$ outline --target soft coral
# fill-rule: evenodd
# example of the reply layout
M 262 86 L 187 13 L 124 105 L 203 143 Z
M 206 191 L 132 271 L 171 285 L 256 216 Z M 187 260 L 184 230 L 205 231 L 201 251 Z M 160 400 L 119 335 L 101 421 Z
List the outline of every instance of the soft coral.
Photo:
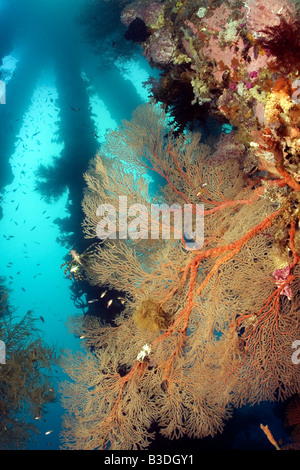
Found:
M 300 17 L 298 13 L 294 18 L 290 18 L 287 20 L 282 16 L 278 25 L 270 26 L 261 32 L 264 34 L 257 41 L 271 56 L 275 57 L 273 64 L 273 66 L 281 72 L 290 73 L 299 69 L 300 67 Z

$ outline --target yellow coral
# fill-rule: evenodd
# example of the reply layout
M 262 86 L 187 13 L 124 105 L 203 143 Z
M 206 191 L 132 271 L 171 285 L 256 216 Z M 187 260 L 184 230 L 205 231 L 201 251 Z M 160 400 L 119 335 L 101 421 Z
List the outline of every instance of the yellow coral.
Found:
M 183 3 L 181 1 L 177 1 L 175 6 L 172 10 L 172 12 L 176 13 L 183 7 Z
M 187 56 L 188 55 L 182 53 L 178 53 L 173 60 L 173 63 L 176 64 L 188 63 L 191 62 L 191 58 Z
M 198 102 L 200 105 L 206 102 L 212 101 L 209 95 L 209 88 L 206 82 L 203 81 L 200 77 L 196 76 L 191 81 L 191 85 L 192 85 L 195 98 L 192 102 L 192 104 L 194 104 Z
M 295 104 L 291 97 L 284 93 L 280 92 L 272 92 L 268 97 L 265 109 L 265 117 L 268 123 L 273 123 L 283 121 L 289 124 L 290 120 L 289 113 L 291 109 L 295 107 Z
M 288 253 L 284 253 L 283 251 L 279 251 L 277 248 L 273 258 L 274 262 L 274 266 L 275 270 L 282 269 L 286 268 L 290 263 L 291 261 L 288 256 Z
M 169 321 L 169 316 L 167 312 L 161 307 L 159 303 L 149 298 L 144 298 L 140 303 L 136 309 L 133 314 L 133 319 L 135 323 L 139 329 L 144 329 L 155 332 L 158 332 L 166 329 L 168 325 Z
M 254 99 L 261 103 L 266 104 L 268 98 L 270 94 L 267 94 L 262 88 L 257 85 L 255 85 L 255 86 L 249 89 L 249 93 L 251 94 Z
M 154 30 L 162 28 L 164 25 L 165 24 L 164 11 L 162 11 L 153 22 L 154 23 L 147 23 L 147 26 L 152 29 Z

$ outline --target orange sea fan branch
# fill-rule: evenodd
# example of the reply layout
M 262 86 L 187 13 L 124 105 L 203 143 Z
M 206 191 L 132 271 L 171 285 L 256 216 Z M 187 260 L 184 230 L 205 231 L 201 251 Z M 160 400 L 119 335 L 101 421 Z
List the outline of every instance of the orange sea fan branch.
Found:
M 281 450 L 273 436 L 270 430 L 269 429 L 268 425 L 265 425 L 261 424 L 260 427 L 267 437 L 269 441 L 276 449 L 277 450 Z
M 178 344 L 176 349 L 171 356 L 168 362 L 167 369 L 167 374 L 170 370 L 172 362 L 177 354 L 180 353 L 185 341 L 189 318 L 192 308 L 194 304 L 193 299 L 194 299 L 196 282 L 198 271 L 201 261 L 207 258 L 219 256 L 220 254 L 225 253 L 226 254 L 217 261 L 196 291 L 196 295 L 200 295 L 214 274 L 217 272 L 221 265 L 225 263 L 240 251 L 243 246 L 252 238 L 263 230 L 271 226 L 273 221 L 278 215 L 279 211 L 276 211 L 250 230 L 242 237 L 237 241 L 227 245 L 206 250 L 198 255 L 192 260 L 188 264 L 185 269 L 180 284 L 184 285 L 190 273 L 188 288 L 188 297 L 187 304 L 167 331 L 160 336 L 156 338 L 155 342 L 161 341 L 172 334 L 183 319 L 183 325 L 180 329 L 181 334 L 183 334 L 181 341 Z M 162 304 L 166 302 L 178 290 L 178 286 L 163 300 Z M 271 300 L 274 296 L 279 297 L 280 291 L 274 292 L 267 301 Z M 262 307 L 261 312 L 262 312 L 264 307 Z

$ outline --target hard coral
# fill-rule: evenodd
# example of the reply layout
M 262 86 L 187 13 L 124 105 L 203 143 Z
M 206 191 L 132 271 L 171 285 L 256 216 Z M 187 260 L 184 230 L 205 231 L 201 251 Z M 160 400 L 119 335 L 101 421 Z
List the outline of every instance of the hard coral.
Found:
M 163 27 L 164 23 L 164 5 L 160 3 L 152 3 L 146 7 L 144 12 L 143 15 L 143 19 L 144 21 L 147 26 L 153 29 L 157 29 Z
M 162 28 L 154 33 L 144 45 L 144 54 L 150 62 L 157 63 L 161 65 L 165 65 L 169 64 L 172 60 L 174 53 L 176 49 L 176 45 L 175 41 L 172 36 L 171 32 L 167 28 Z
M 122 10 L 121 17 L 121 21 L 125 26 L 129 26 L 131 22 L 137 18 L 142 19 L 147 26 L 153 29 L 157 29 L 163 27 L 164 23 L 164 5 L 160 3 L 152 3 L 148 5 L 138 4 L 133 3 L 128 5 Z
M 121 16 L 120 18 L 122 23 L 126 26 L 129 26 L 131 22 L 138 18 L 142 19 L 143 8 L 144 7 L 133 4 L 128 4 L 122 11 Z

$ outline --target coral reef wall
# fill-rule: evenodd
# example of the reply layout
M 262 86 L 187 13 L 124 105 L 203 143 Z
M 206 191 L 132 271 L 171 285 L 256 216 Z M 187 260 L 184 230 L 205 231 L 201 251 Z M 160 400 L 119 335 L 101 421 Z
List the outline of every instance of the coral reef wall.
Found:
M 65 359 L 65 366 L 72 380 L 62 385 L 64 403 L 68 411 L 63 439 L 66 447 L 74 449 L 145 449 L 155 436 L 150 425 L 156 423 L 162 435 L 170 439 L 186 436 L 200 438 L 221 432 L 233 409 L 248 404 L 285 400 L 300 391 L 300 369 L 292 359 L 293 345 L 299 338 L 300 267 L 299 194 L 300 187 L 299 146 L 300 105 L 298 101 L 299 47 L 299 13 L 293 1 L 168 1 L 162 2 L 139 1 L 125 6 L 120 19 L 130 30 L 129 39 L 140 43 L 145 56 L 153 66 L 162 70 L 161 79 L 152 86 L 153 101 L 133 112 L 132 119 L 110 133 L 85 175 L 86 189 L 83 203 L 85 236 L 95 242 L 88 252 L 74 256 L 69 268 L 77 270 L 94 285 L 123 292 L 124 309 L 118 317 L 106 324 L 95 317 L 86 317 L 78 327 L 86 345 L 86 353 Z M 232 132 L 203 144 L 200 132 L 191 131 L 187 123 L 198 119 L 204 113 L 232 126 Z M 183 230 L 178 220 L 183 213 L 190 222 L 189 231 Z M 136 20 L 143 23 L 146 34 L 134 36 Z M 178 99 L 190 119 L 179 121 Z M 126 199 L 128 220 L 117 218 Z M 153 174 L 162 185 L 149 184 L 146 174 Z M 204 237 L 192 237 L 199 232 L 204 219 Z M 175 123 L 171 125 L 166 110 L 174 113 Z M 153 237 L 153 218 L 160 234 Z M 165 211 L 161 218 L 154 218 L 155 211 Z M 182 84 L 193 93 L 182 93 Z M 177 132 L 181 124 L 186 132 Z

